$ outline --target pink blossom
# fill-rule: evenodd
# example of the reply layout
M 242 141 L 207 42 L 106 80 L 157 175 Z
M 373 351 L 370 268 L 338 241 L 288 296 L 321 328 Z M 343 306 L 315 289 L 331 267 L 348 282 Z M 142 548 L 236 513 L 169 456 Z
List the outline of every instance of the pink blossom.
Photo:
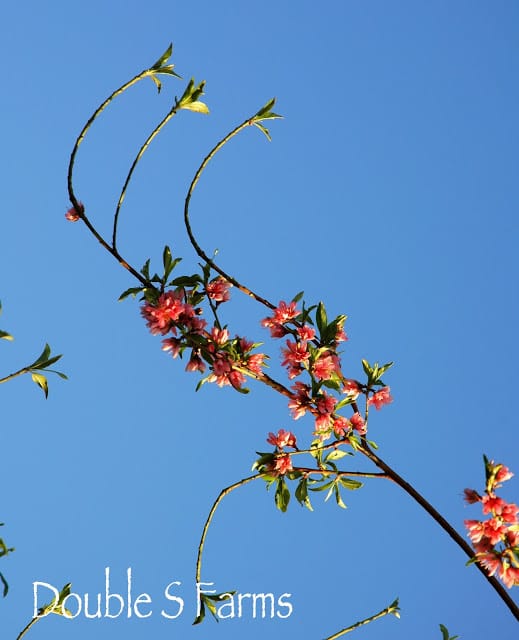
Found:
M 502 565 L 499 576 L 507 588 L 511 588 L 515 585 L 519 585 L 519 568 L 514 567 L 509 565 L 505 566 Z
M 315 401 L 316 408 L 319 414 L 315 420 L 315 432 L 320 433 L 329 429 L 330 429 L 333 423 L 332 416 L 336 403 L 335 399 L 325 392 L 322 392 Z
M 262 367 L 265 366 L 264 360 L 266 356 L 262 353 L 255 353 L 257 354 L 252 354 L 248 357 L 246 362 L 246 366 L 249 370 L 258 375 L 262 373 Z
M 506 544 L 510 547 L 514 547 L 519 546 L 519 530 L 514 530 L 511 528 L 509 528 L 506 533 L 505 536 L 506 540 Z
M 68 221 L 75 222 L 79 220 L 82 216 L 84 212 L 84 206 L 80 201 L 78 204 L 79 208 L 77 210 L 74 206 L 67 211 L 65 215 L 65 216 Z
M 358 384 L 355 380 L 351 379 L 345 379 L 344 381 L 343 392 L 354 400 L 359 396 L 360 392 L 360 388 Z
M 390 387 L 386 386 L 376 392 L 369 398 L 368 403 L 370 405 L 374 405 L 378 411 L 383 405 L 391 403 L 394 400 L 390 394 Z
M 247 338 L 241 337 L 243 338 L 239 338 L 239 345 L 241 352 L 245 354 L 252 350 L 254 346 L 253 342 L 246 339 Z
M 342 416 L 339 416 L 333 420 L 333 430 L 335 434 L 338 438 L 342 438 L 346 436 L 350 432 L 351 428 L 351 424 L 349 420 Z
M 494 495 L 484 495 L 481 500 L 483 505 L 482 510 L 484 514 L 494 513 L 499 515 L 505 502 L 503 499 Z
M 215 326 L 213 326 L 211 330 L 211 340 L 219 346 L 223 346 L 228 342 L 229 338 L 229 333 L 227 329 L 220 329 Z
M 516 504 L 512 503 L 505 503 L 501 507 L 501 511 L 500 515 L 504 522 L 511 524 L 518 524 L 517 513 L 519 512 L 519 508 Z
M 338 326 L 337 331 L 335 337 L 335 342 L 337 343 L 341 342 L 348 341 L 348 337 L 343 328 Z
M 322 380 L 329 380 L 333 374 L 338 372 L 340 369 L 340 365 L 338 357 L 334 354 L 329 352 L 320 355 L 313 364 L 313 368 L 312 370 L 315 377 Z
M 295 302 L 287 303 L 281 300 L 278 307 L 274 309 L 274 313 L 273 316 L 265 318 L 261 321 L 261 325 L 270 329 L 271 337 L 278 338 L 284 336 L 288 332 L 283 325 L 298 316 L 300 312 L 297 310 Z
M 307 349 L 307 342 L 294 342 L 286 340 L 287 348 L 281 350 L 284 357 L 282 364 L 284 366 L 288 366 L 288 374 L 290 379 L 294 378 L 302 372 L 302 364 L 307 365 L 309 358 L 309 353 Z
M 296 437 L 292 432 L 280 429 L 276 435 L 270 431 L 267 440 L 268 443 L 271 444 L 279 449 L 282 449 L 287 446 L 295 448 L 296 446 Z
M 294 419 L 295 421 L 304 415 L 310 406 L 310 387 L 304 383 L 296 382 L 291 388 L 296 392 L 290 400 L 288 405 Z
M 153 335 L 160 334 L 164 335 L 172 329 L 172 323 L 177 321 L 187 305 L 182 302 L 183 295 L 182 291 L 171 291 L 160 295 L 156 305 L 148 304 L 143 305 L 141 312 L 146 321 L 150 331 Z
M 193 315 L 189 317 L 181 316 L 180 320 L 183 321 L 187 330 L 194 334 L 203 335 L 206 327 L 207 323 L 204 319 L 197 317 Z
M 281 300 L 278 306 L 274 311 L 273 319 L 278 323 L 283 324 L 293 319 L 298 316 L 300 312 L 296 309 L 296 302 L 291 302 L 288 304 Z
M 296 329 L 296 330 L 300 340 L 307 341 L 313 340 L 315 336 L 315 329 L 308 325 L 304 325 Z
M 180 339 L 174 338 L 167 338 L 162 341 L 162 351 L 170 351 L 174 359 L 179 355 L 182 342 Z
M 274 470 L 280 475 L 282 475 L 293 470 L 290 453 L 277 457 L 275 461 Z
M 367 428 L 364 420 L 360 414 L 357 412 L 350 417 L 350 422 L 353 429 L 359 433 L 359 435 L 365 435 L 367 431 Z
M 474 544 L 479 543 L 484 534 L 483 523 L 479 521 L 475 520 L 465 520 L 464 522 L 465 526 L 468 530 L 468 535 L 471 540 Z
M 244 374 L 239 371 L 233 369 L 228 375 L 228 379 L 233 388 L 238 389 L 242 387 L 246 379 Z
M 487 552 L 489 553 L 478 554 L 478 563 L 483 566 L 486 570 L 489 576 L 493 576 L 495 573 L 501 569 L 501 560 L 500 556 L 493 552 Z
M 475 550 L 478 554 L 483 553 L 487 553 L 494 550 L 494 545 L 492 545 L 488 539 L 484 537 L 482 537 L 480 541 L 473 544 Z
M 282 325 L 274 321 L 270 318 L 266 318 L 261 321 L 261 325 L 264 327 L 269 328 L 271 337 L 274 338 L 280 338 L 287 334 L 288 330 Z
M 229 375 L 232 370 L 231 362 L 225 353 L 218 353 L 213 363 L 213 373 L 209 377 L 209 382 L 215 382 L 218 386 L 222 387 L 230 384 Z
M 494 488 L 498 488 L 502 485 L 500 483 L 504 482 L 512 478 L 514 474 L 505 465 L 499 464 L 498 466 L 499 468 L 495 476 L 495 481 Z
M 495 545 L 500 542 L 506 533 L 507 527 L 501 523 L 499 519 L 495 518 L 490 518 L 492 519 L 487 520 L 482 523 L 483 527 L 483 535 L 489 540 L 491 544 Z
M 233 285 L 223 278 L 224 277 L 219 276 L 210 282 L 206 284 L 206 292 L 209 297 L 216 302 L 224 302 L 230 300 L 230 294 L 229 289 Z
M 198 371 L 201 373 L 205 372 L 206 367 L 205 363 L 204 363 L 199 354 L 198 354 L 193 351 L 190 359 L 186 367 L 186 371 L 191 372 Z

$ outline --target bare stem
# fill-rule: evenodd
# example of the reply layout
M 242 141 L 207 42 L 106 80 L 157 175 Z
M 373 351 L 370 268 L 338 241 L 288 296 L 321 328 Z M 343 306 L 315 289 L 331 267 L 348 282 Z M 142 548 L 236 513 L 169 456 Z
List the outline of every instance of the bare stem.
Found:
M 114 91 L 93 113 L 83 128 L 76 140 L 70 157 L 68 171 L 67 182 L 69 198 L 74 208 L 89 230 L 103 247 L 126 269 L 144 285 L 148 284 L 145 278 L 124 259 L 115 248 L 109 244 L 95 228 L 88 218 L 83 207 L 80 203 L 75 194 L 73 187 L 73 173 L 76 156 L 78 150 L 87 133 L 95 120 L 115 98 L 142 79 L 153 74 L 152 69 L 146 69 Z
M 40 618 L 41 617 L 37 616 L 33 618 L 30 621 L 19 634 L 16 639 L 17 640 L 21 640 L 21 639 L 27 632 Z
M 387 607 L 378 613 L 374 615 L 357 622 L 354 624 L 326 638 L 325 640 L 335 640 L 341 636 L 346 634 L 357 629 L 362 626 L 381 618 L 389 614 L 392 614 L 399 618 L 398 598 Z
M 4 383 L 14 378 L 27 373 L 31 370 L 27 368 L 23 368 L 2 378 L 0 378 L 0 384 Z
M 224 497 L 239 487 L 263 477 L 264 474 L 257 474 L 243 479 L 229 486 L 222 490 L 213 505 L 206 520 L 203 530 L 200 542 L 198 547 L 198 551 L 196 567 L 196 583 L 200 583 L 201 579 L 201 573 L 202 555 L 206 537 L 210 524 L 218 506 Z
M 132 164 L 123 186 L 117 205 L 114 217 L 112 243 L 112 247 L 115 252 L 117 250 L 116 243 L 117 229 L 120 210 L 124 200 L 128 186 L 131 180 L 134 171 L 138 163 L 146 151 L 153 140 L 161 130 L 178 111 L 179 105 L 177 100 L 175 100 L 175 104 L 168 113 L 152 132 L 141 147 Z
M 192 194 L 203 172 L 209 163 L 219 150 L 236 135 L 248 126 L 252 124 L 251 118 L 248 118 L 229 133 L 209 152 L 202 162 L 195 175 L 191 183 L 186 196 L 184 210 L 184 219 L 185 225 L 191 244 L 196 252 L 211 268 L 222 276 L 242 292 L 270 309 L 276 309 L 275 305 L 268 300 L 257 294 L 247 287 L 239 282 L 232 276 L 227 273 L 214 262 L 204 251 L 199 245 L 192 231 L 189 215 L 189 206 Z

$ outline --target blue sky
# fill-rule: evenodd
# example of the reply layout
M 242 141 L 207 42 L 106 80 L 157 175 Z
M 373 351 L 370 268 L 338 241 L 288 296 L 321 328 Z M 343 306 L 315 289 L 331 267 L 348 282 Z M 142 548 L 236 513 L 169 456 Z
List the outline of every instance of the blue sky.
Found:
M 0 634 L 13 640 L 32 615 L 32 583 L 39 580 L 60 586 L 70 581 L 79 594 L 103 591 L 105 566 L 111 568 L 113 590 L 125 590 L 127 568 L 132 568 L 135 593 L 151 594 L 154 614 L 148 619 L 45 619 L 26 635 L 30 639 L 141 637 L 195 638 L 325 637 L 400 598 L 402 619 L 386 618 L 354 633 L 360 638 L 440 638 L 439 622 L 464 638 L 516 638 L 517 623 L 483 579 L 438 526 L 395 486 L 375 480 L 348 496 L 346 512 L 315 495 L 313 514 L 294 503 L 281 515 L 260 482 L 241 488 L 222 503 L 208 536 L 203 577 L 219 591 L 292 593 L 293 614 L 285 620 L 253 620 L 251 616 L 193 627 L 195 552 L 206 515 L 220 489 L 246 476 L 269 431 L 293 427 L 302 443 L 309 440 L 311 421 L 292 422 L 284 399 L 256 385 L 248 397 L 208 385 L 195 394 L 196 376 L 164 354 L 141 320 L 137 301 L 116 302 L 121 291 L 135 283 L 80 225 L 67 223 L 66 167 L 74 140 L 91 112 L 113 89 L 153 62 L 173 40 L 175 68 L 185 79 L 166 82 L 159 97 L 149 80 L 132 89 L 96 123 L 77 157 L 76 192 L 101 230 L 106 231 L 123 179 L 136 150 L 192 76 L 205 81 L 210 116 L 184 112 L 172 121 L 140 164 L 122 211 L 120 247 L 132 265 L 160 259 L 164 243 L 185 259 L 179 269 L 190 274 L 197 264 L 181 223 L 183 199 L 191 177 L 207 151 L 223 135 L 274 96 L 284 120 L 271 123 L 272 144 L 250 129 L 225 149 L 204 176 L 192 204 L 193 225 L 201 243 L 230 273 L 276 303 L 304 289 L 307 302 L 325 301 L 330 314 L 348 313 L 344 368 L 351 377 L 361 377 L 360 359 L 396 362 L 388 377 L 395 403 L 372 416 L 369 435 L 380 445 L 380 455 L 427 497 L 462 533 L 464 518 L 477 518 L 479 510 L 462 505 L 464 487 L 483 488 L 482 453 L 519 471 L 514 371 L 518 355 L 517 261 L 519 8 L 512 2 L 283 2 L 260 6 L 247 2 L 27 2 L 4 8 L 0 42 L 3 65 L 0 268 L 1 328 L 14 334 L 15 342 L 1 344 L 2 375 L 30 362 L 48 340 L 70 380 L 51 379 L 48 401 L 26 376 L 2 387 L 2 535 L 17 551 L 0 562 L 12 590 L 0 604 Z M 232 330 L 264 342 L 276 372 L 279 347 L 258 324 L 267 312 L 234 291 L 226 318 Z M 186 611 L 175 621 L 161 618 L 164 586 L 178 580 Z M 518 479 L 502 490 L 505 499 L 518 501 Z M 362 460 L 353 460 L 351 469 L 368 468 Z

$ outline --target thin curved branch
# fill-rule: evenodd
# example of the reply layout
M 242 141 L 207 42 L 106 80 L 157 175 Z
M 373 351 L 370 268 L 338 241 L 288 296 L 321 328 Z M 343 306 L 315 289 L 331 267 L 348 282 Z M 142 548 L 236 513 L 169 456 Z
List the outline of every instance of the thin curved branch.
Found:
M 175 104 L 168 113 L 152 132 L 141 147 L 134 160 L 131 166 L 120 194 L 115 213 L 114 218 L 112 241 L 112 247 L 114 251 L 117 251 L 116 241 L 118 222 L 120 210 L 124 200 L 128 186 L 131 180 L 134 171 L 138 163 L 146 151 L 153 140 L 161 130 L 178 111 L 180 105 L 179 104 L 178 100 L 175 100 Z
M 196 566 L 196 583 L 201 583 L 201 571 L 202 555 L 206 537 L 210 524 L 218 506 L 225 496 L 227 495 L 237 488 L 262 477 L 266 474 L 257 474 L 245 478 L 223 489 L 213 504 L 205 523 L 199 545 Z
M 190 185 L 185 199 L 184 212 L 184 222 L 191 244 L 196 252 L 211 268 L 222 276 L 229 282 L 245 294 L 272 310 L 276 308 L 270 301 L 254 292 L 227 273 L 214 262 L 204 251 L 199 245 L 192 231 L 189 215 L 189 206 L 192 195 L 197 184 L 203 172 L 209 163 L 219 150 L 223 148 L 229 141 L 245 128 L 254 124 L 253 117 L 246 120 L 234 129 L 221 140 L 217 144 L 207 155 L 202 162 L 195 175 Z
M 115 247 L 111 246 L 95 228 L 86 215 L 84 207 L 79 201 L 76 196 L 73 187 L 73 173 L 75 162 L 77 152 L 88 131 L 97 117 L 104 111 L 113 100 L 129 88 L 144 78 L 153 75 L 153 69 L 146 69 L 137 75 L 117 89 L 95 110 L 84 126 L 76 140 L 69 161 L 67 180 L 67 184 L 70 201 L 74 209 L 92 234 L 105 249 L 127 270 L 144 285 L 149 284 L 146 279 L 121 256 Z

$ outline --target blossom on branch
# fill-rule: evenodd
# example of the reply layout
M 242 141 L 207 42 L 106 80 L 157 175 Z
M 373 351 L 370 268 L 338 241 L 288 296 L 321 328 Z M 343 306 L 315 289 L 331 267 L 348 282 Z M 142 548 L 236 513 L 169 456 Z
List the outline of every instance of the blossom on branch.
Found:
M 507 502 L 495 494 L 495 489 L 501 486 L 501 483 L 511 478 L 513 474 L 504 465 L 496 464 L 485 457 L 486 479 L 485 495 L 481 496 L 473 489 L 465 489 L 465 499 L 470 505 L 481 501 L 483 514 L 491 516 L 485 520 L 465 520 L 464 524 L 468 531 L 468 536 L 473 544 L 476 558 L 479 564 L 484 567 L 490 576 L 497 574 L 508 589 L 515 585 L 519 585 L 519 522 L 518 518 L 519 508 L 516 504 Z
M 383 405 L 391 403 L 394 400 L 390 394 L 390 387 L 386 386 L 381 389 L 373 394 L 368 401 L 368 405 L 374 405 L 377 410 L 380 410 Z
M 184 304 L 183 300 L 184 296 L 182 289 L 177 291 L 170 291 L 160 295 L 156 305 L 148 303 L 141 308 L 141 313 L 145 320 L 150 332 L 154 335 L 160 334 L 165 335 L 170 331 L 176 334 L 174 323 L 178 321 L 182 313 L 184 313 L 189 306 Z
M 223 278 L 224 277 L 219 276 L 207 284 L 205 289 L 207 294 L 209 298 L 218 303 L 225 302 L 230 299 L 230 294 L 229 289 L 233 285 Z
M 260 322 L 263 327 L 269 328 L 271 335 L 271 337 L 278 338 L 282 337 L 288 333 L 288 331 L 283 325 L 291 321 L 298 316 L 300 312 L 297 310 L 295 302 L 287 303 L 281 300 L 278 307 L 274 309 L 274 313 L 273 316 L 265 318 Z
M 80 202 L 77 204 L 79 205 L 79 209 L 72 207 L 66 212 L 65 217 L 68 221 L 75 222 L 79 220 L 82 216 L 84 213 L 84 205 Z
M 283 449 L 285 447 L 289 447 L 296 448 L 296 437 L 292 432 L 280 429 L 277 435 L 271 432 L 270 431 L 267 440 L 268 443 L 271 444 L 279 449 Z

